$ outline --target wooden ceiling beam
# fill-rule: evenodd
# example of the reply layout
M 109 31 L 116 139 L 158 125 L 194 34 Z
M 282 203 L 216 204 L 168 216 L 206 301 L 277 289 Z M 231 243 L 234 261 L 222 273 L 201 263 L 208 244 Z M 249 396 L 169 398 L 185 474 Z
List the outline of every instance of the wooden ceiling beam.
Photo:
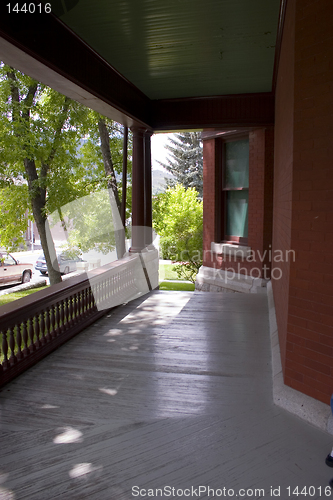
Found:
M 165 131 L 174 129 L 207 128 L 244 127 L 250 127 L 270 125 L 274 123 L 274 95 L 271 93 L 257 93 L 255 94 L 240 94 L 224 96 L 162 100 L 153 101 L 152 112 L 152 128 L 157 131 Z

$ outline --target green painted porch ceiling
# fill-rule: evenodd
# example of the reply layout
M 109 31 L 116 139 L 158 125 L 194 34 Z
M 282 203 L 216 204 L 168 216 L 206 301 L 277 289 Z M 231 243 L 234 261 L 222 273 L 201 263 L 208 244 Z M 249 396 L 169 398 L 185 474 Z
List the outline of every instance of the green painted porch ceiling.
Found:
M 69 27 L 112 66 L 151 99 L 155 99 L 265 92 L 271 92 L 280 0 L 94 0 L 79 0 L 76 6 L 60 17 Z

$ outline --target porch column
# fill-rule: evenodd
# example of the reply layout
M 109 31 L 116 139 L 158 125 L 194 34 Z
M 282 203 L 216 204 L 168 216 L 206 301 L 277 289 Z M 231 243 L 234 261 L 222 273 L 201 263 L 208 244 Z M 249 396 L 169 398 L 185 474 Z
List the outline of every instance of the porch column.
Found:
M 131 130 L 133 134 L 133 146 L 132 169 L 132 239 L 130 251 L 133 252 L 140 252 L 145 246 L 144 225 L 145 227 L 145 130 L 144 128 L 136 127 L 132 127 Z
M 146 131 L 145 136 L 145 225 L 145 246 L 152 246 L 152 178 L 151 151 L 151 137 L 154 133 L 151 131 Z

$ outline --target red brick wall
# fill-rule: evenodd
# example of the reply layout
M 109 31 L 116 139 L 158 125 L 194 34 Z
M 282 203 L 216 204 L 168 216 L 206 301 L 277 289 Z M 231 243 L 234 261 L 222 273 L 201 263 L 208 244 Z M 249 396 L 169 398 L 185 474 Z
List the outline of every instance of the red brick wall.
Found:
M 266 128 L 265 133 L 265 162 L 264 193 L 264 209 L 263 232 L 263 249 L 272 248 L 273 220 L 273 202 L 274 180 L 274 127 Z
M 265 129 L 261 129 L 250 132 L 249 137 L 249 202 L 248 225 L 248 243 L 251 248 L 259 249 L 261 253 L 263 246 L 263 232 L 264 210 L 263 211 L 264 198 L 262 194 L 264 189 L 264 172 L 262 167 L 264 163 L 265 153 Z
M 263 129 L 258 129 L 250 132 L 249 137 L 250 156 L 249 161 L 250 166 L 249 173 L 249 213 L 248 217 L 249 223 L 248 244 L 256 253 L 257 258 L 259 251 L 265 266 L 270 269 L 270 261 L 272 237 L 273 188 L 274 139 L 274 127 Z M 256 259 L 256 266 L 260 265 L 260 260 Z M 265 277 L 270 278 L 269 271 Z
M 287 251 L 291 249 L 292 190 L 293 148 L 294 106 L 294 34 L 295 0 L 288 0 L 284 28 L 276 90 L 275 121 L 274 179 L 274 203 L 273 226 L 273 238 L 272 245 L 273 251 L 281 250 L 285 256 Z M 272 280 L 281 353 L 282 368 L 285 372 L 285 360 L 288 312 L 290 263 L 285 258 L 283 262 L 272 262 L 273 276 L 278 277 L 281 272 L 281 279 Z
M 333 2 L 329 0 L 296 0 L 295 47 L 294 148 L 292 230 L 291 246 L 296 250 L 296 261 L 291 266 L 285 380 L 287 384 L 309 395 L 327 403 L 333 390 L 333 192 L 333 41 L 332 34 Z

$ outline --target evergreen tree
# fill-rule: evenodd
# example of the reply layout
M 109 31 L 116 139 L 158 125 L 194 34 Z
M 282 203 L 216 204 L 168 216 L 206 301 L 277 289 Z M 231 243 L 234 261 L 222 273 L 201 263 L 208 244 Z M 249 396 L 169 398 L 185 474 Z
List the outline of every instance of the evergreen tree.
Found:
M 167 164 L 160 162 L 158 162 L 176 178 L 174 182 L 168 180 L 168 184 L 181 184 L 186 188 L 195 188 L 198 193 L 198 195 L 202 200 L 203 192 L 203 155 L 201 133 L 199 132 L 183 132 L 181 133 L 174 134 L 175 138 L 169 138 L 169 142 L 171 142 L 164 147 L 171 153 L 171 159 L 167 158 Z

